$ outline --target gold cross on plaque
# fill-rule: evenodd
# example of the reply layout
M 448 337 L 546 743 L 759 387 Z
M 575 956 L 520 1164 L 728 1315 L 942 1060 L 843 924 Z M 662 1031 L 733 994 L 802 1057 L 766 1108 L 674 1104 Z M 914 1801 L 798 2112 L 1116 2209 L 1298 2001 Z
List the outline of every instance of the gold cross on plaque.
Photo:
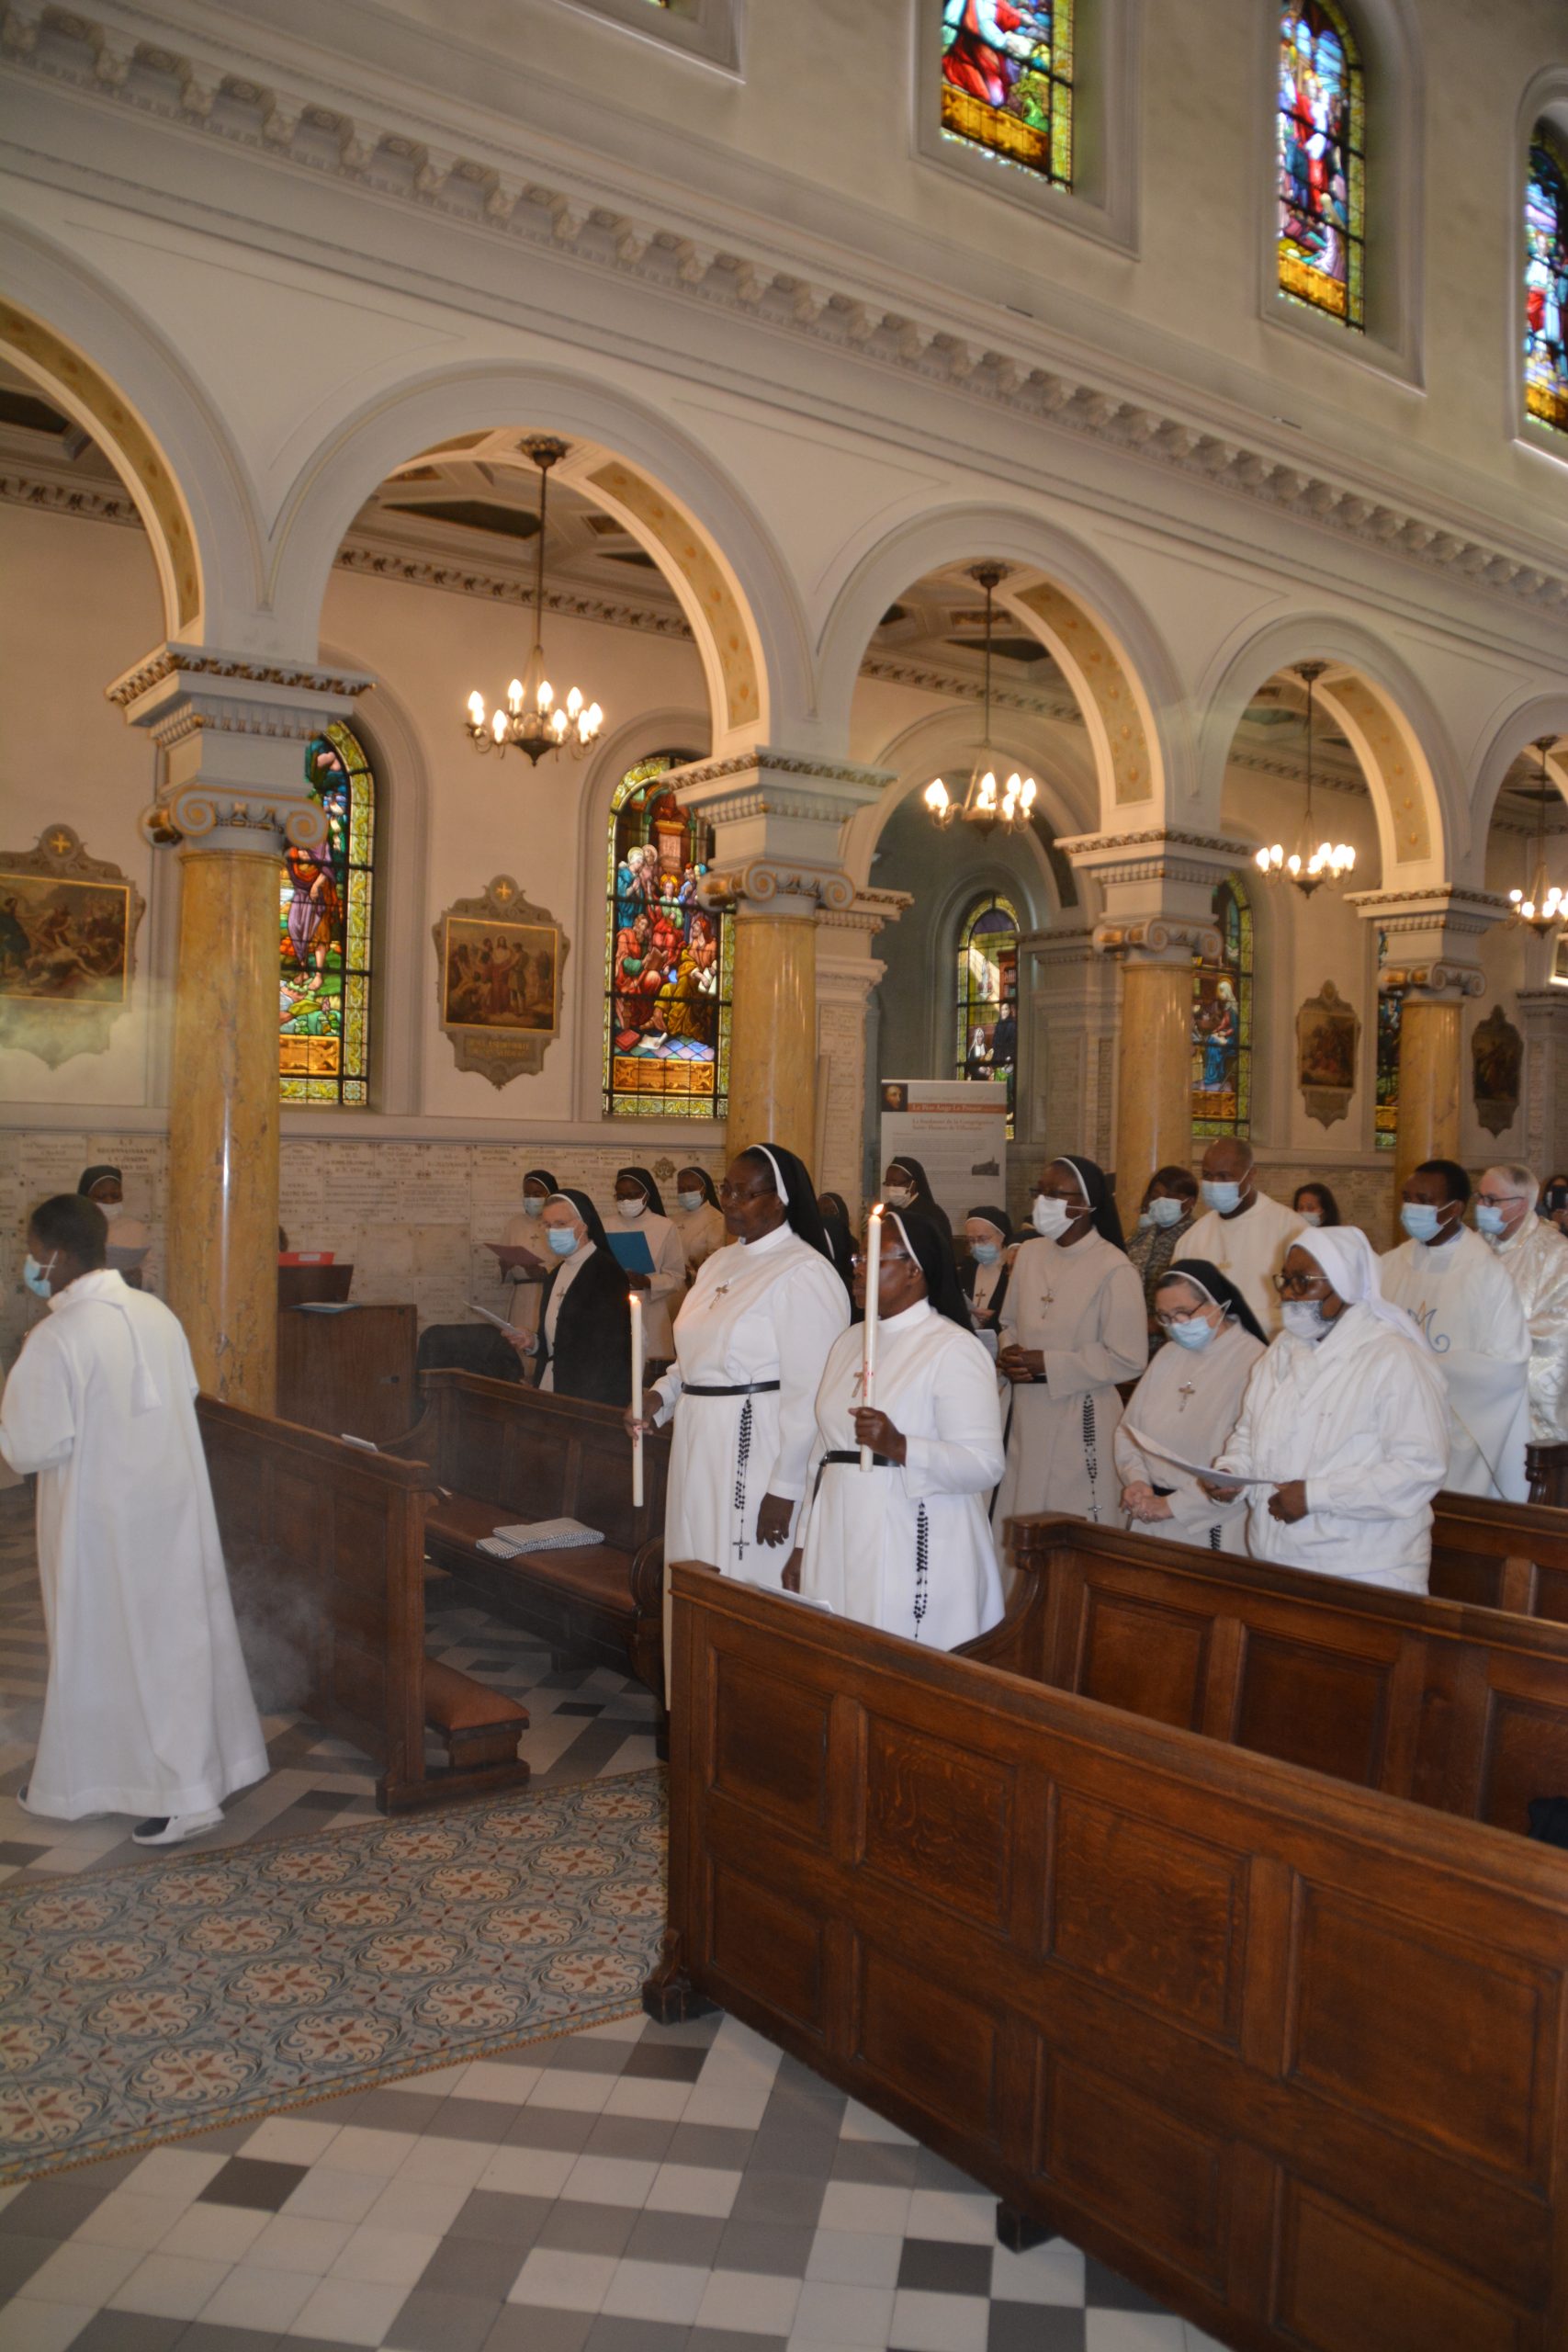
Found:
M 62 831 L 58 831 L 49 838 L 47 845 L 51 854 L 62 857 L 72 847 L 72 836 Z
M 508 882 L 502 880 L 493 886 L 492 896 L 504 906 L 515 894 L 513 887 Z

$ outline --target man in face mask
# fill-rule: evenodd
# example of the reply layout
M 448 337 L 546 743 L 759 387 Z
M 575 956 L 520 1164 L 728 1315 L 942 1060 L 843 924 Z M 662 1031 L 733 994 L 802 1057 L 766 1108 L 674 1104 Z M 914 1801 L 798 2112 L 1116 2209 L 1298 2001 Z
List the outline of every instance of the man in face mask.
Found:
M 1558 1443 L 1568 1438 L 1568 1245 L 1553 1224 L 1535 1214 L 1540 1187 L 1532 1170 L 1506 1162 L 1486 1170 L 1476 1194 L 1474 1225 L 1513 1282 L 1529 1325 L 1531 1350 L 1528 1384 L 1531 1441 Z
M 1415 1169 L 1404 1185 L 1400 1220 L 1407 1238 L 1381 1260 L 1382 1295 L 1410 1314 L 1434 1351 L 1448 1391 L 1453 1429 L 1448 1484 L 1455 1491 L 1518 1502 L 1528 1498 L 1524 1455 L 1529 1431 L 1528 1376 L 1531 1350 L 1526 1314 L 1509 1274 L 1487 1242 L 1462 1222 L 1472 1186 L 1463 1168 L 1448 1159 L 1433 1159 Z
M 1258 1190 L 1252 1147 L 1238 1137 L 1220 1137 L 1210 1145 L 1201 1161 L 1201 1197 L 1204 1213 L 1193 1221 L 1174 1250 L 1172 1263 L 1195 1256 L 1215 1264 L 1237 1285 L 1265 1332 L 1271 1337 L 1280 1329 L 1280 1301 L 1273 1283 L 1292 1242 L 1304 1228 L 1297 1214 Z

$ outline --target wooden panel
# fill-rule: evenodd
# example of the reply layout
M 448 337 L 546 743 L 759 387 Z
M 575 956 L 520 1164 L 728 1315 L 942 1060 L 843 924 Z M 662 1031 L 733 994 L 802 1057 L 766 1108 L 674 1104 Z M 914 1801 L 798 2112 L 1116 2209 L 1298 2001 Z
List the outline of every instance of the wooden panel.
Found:
M 1326 1891 L 1314 1891 L 1302 1905 L 1297 1960 L 1298 1989 L 1291 2071 L 1359 2109 L 1370 2110 L 1436 2147 L 1459 2151 L 1523 2177 L 1533 2177 L 1538 2165 L 1532 2143 L 1540 2086 L 1551 2069 L 1551 1985 L 1547 1976 L 1520 1967 L 1492 1948 L 1445 1935 L 1437 1920 L 1414 1921 Z
M 1059 1804 L 1047 1929 L 1048 1947 L 1057 1959 L 1167 2014 L 1216 2035 L 1235 2036 L 1241 1992 L 1237 1965 L 1247 1859 L 1077 1795 L 1062 1795 Z
M 1568 1623 L 1568 1565 L 1548 1565 L 1538 1561 L 1534 1614 L 1540 1619 L 1560 1623 Z
M 744 1986 L 758 1998 L 815 2036 L 823 2033 L 824 1943 L 825 1923 L 819 1916 L 726 1864 L 715 1862 L 710 1882 L 708 1962 L 719 1979 Z
M 1364 2352 L 1522 2352 L 1546 2340 L 1472 2279 L 1370 2224 L 1359 2213 L 1297 2182 L 1287 2188 L 1280 2290 L 1272 2316 L 1282 2341 L 1320 2352 L 1348 2352 L 1348 2347 L 1364 2347 Z
M 824 1695 L 807 1690 L 731 1656 L 716 1658 L 710 1782 L 716 1792 L 750 1805 L 807 1834 L 821 1834 L 827 1820 L 827 1765 L 829 1702 Z M 791 1759 L 787 1775 L 777 1770 L 781 1755 Z
M 1152 2253 L 1217 2291 L 1224 2289 L 1232 2144 L 1190 2126 L 1100 2069 L 1060 2058 L 1051 2065 L 1036 2164 L 1043 2197 L 1066 2188 L 1115 2228 L 1131 2204 L 1137 2210 L 1141 2232 Z
M 1236 1746 L 1365 1785 L 1376 1785 L 1382 1774 L 1393 1662 L 1348 1655 L 1317 1639 L 1315 1628 L 1303 1627 L 1300 1640 L 1256 1633 L 1247 1640 L 1243 1661 L 1235 1738 Z
M 988 2143 L 998 2132 L 998 2064 L 1001 2041 L 995 2011 L 936 1977 L 931 1970 L 910 1967 L 877 1944 L 863 1940 L 857 1953 L 859 2037 L 856 2054 L 862 2065 L 915 2107 L 939 2112 L 966 2132 Z
M 1568 1711 L 1514 1692 L 1493 1690 L 1488 1714 L 1487 1747 L 1480 1816 L 1506 1829 L 1528 1834 L 1529 1801 L 1541 1796 L 1568 1796 Z
M 1086 1594 L 1079 1666 L 1074 1687 L 1085 1695 L 1174 1726 L 1196 1729 L 1200 1723 L 1212 1620 L 1206 1615 L 1138 1600 L 1125 1593 L 1091 1590 Z
M 280 1310 L 277 1326 L 277 1414 L 280 1419 L 335 1436 L 348 1433 L 378 1445 L 403 1436 L 416 1416 L 415 1361 L 418 1314 L 412 1305 L 350 1306 L 339 1314 L 320 1315 L 294 1306 Z
M 928 1900 L 1000 1925 L 1008 1914 L 1013 1822 L 1013 1774 L 1007 1767 L 943 1740 L 934 1740 L 898 1724 L 877 1718 L 868 1724 L 863 1848 L 866 1867 L 885 1871 L 922 1889 Z

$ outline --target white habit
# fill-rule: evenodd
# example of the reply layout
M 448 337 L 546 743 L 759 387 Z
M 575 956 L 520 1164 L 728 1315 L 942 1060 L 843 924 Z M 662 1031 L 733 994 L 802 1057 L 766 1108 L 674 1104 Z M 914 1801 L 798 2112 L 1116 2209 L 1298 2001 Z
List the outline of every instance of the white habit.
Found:
M 1515 1285 L 1529 1325 L 1531 1350 L 1528 1384 L 1530 1439 L 1539 1443 L 1568 1441 L 1568 1243 L 1554 1225 L 1530 1212 L 1515 1236 L 1490 1246 Z
M 1147 1325 L 1142 1284 L 1124 1253 L 1092 1230 L 1066 1248 L 1054 1239 L 1032 1238 L 1018 1252 L 1001 1316 L 1000 1344 L 1043 1352 L 1045 1380 L 1012 1385 L 1006 1467 L 992 1518 L 998 1535 L 1011 1516 L 1053 1510 L 1073 1513 L 1110 1525 L 1120 1522 L 1118 1481 L 1111 1443 L 1122 1410 L 1117 1384 L 1137 1377 L 1147 1363 Z
M 1174 1250 L 1173 1264 L 1190 1257 L 1207 1260 L 1227 1274 L 1239 1289 L 1266 1334 L 1272 1338 L 1281 1328 L 1280 1300 L 1271 1278 L 1280 1271 L 1290 1244 L 1310 1230 L 1296 1214 L 1260 1192 L 1255 1194 L 1251 1206 L 1227 1218 L 1211 1210 L 1197 1218 Z
M 1448 1391 L 1452 1425 L 1448 1484 L 1453 1491 L 1520 1502 L 1529 1497 L 1524 1458 L 1529 1429 L 1528 1373 L 1531 1351 L 1529 1327 L 1515 1285 L 1486 1241 L 1462 1227 L 1454 1239 L 1436 1247 L 1410 1239 L 1382 1256 L 1380 1270 L 1383 1295 L 1408 1312 L 1427 1340 Z
M 1247 1490 L 1248 1549 L 1258 1560 L 1422 1593 L 1428 1588 L 1433 1496 L 1443 1484 L 1448 1457 L 1448 1418 L 1441 1377 L 1428 1353 L 1359 1304 L 1348 1306 L 1320 1342 L 1281 1334 L 1254 1366 L 1235 1430 L 1216 1468 L 1265 1476 L 1277 1485 L 1304 1478 L 1308 1512 L 1293 1524 L 1275 1520 L 1268 1512 L 1271 1486 Z
M 670 1220 L 680 1238 L 688 1274 L 694 1273 L 715 1251 L 726 1246 L 730 1238 L 721 1212 L 705 1198 L 696 1210 L 677 1209 L 671 1213 Z
M 37 1474 L 38 1548 L 50 1657 L 42 1727 L 28 1785 L 30 1807 L 65 1820 L 107 1812 L 146 1818 L 202 1812 L 267 1774 L 268 1758 L 241 1653 L 193 1399 L 197 1387 L 186 1339 L 176 1317 L 155 1297 L 130 1290 L 116 1272 L 83 1274 L 51 1300 L 50 1316 L 31 1331 L 0 1398 L 0 1450 L 16 1471 Z
M 947 1650 L 974 1638 L 998 1622 L 1002 1612 L 1001 1582 L 985 1502 L 1002 1474 L 1004 1453 L 995 1367 L 979 1341 L 921 1300 L 879 1325 L 874 1402 L 907 1439 L 906 1464 L 860 1470 L 852 1418 L 860 1400 L 863 1334 L 857 1327 L 842 1333 L 830 1352 L 816 1404 L 818 1478 L 805 1523 L 801 1589 L 843 1616 Z M 826 1456 L 852 1451 L 852 1463 L 827 1460 Z
M 1261 1343 L 1235 1321 L 1226 1321 L 1204 1350 L 1190 1351 L 1170 1340 L 1156 1352 L 1132 1397 L 1113 1440 L 1113 1454 L 1122 1485 L 1144 1482 L 1167 1489 L 1171 1516 L 1167 1521 L 1126 1521 L 1134 1532 L 1238 1554 L 1246 1554 L 1244 1504 L 1218 1504 L 1202 1491 L 1195 1476 L 1164 1459 L 1156 1451 L 1138 1448 L 1129 1434 L 1130 1428 L 1192 1462 L 1212 1463 L 1226 1444 L 1239 1417 L 1244 1394 L 1254 1367 L 1264 1352 Z
M 773 1547 L 758 1544 L 755 1526 L 760 1503 L 770 1493 L 798 1505 L 804 1497 L 816 1429 L 814 1404 L 829 1350 L 850 1319 L 848 1295 L 831 1263 L 784 1224 L 759 1240 L 716 1251 L 700 1267 L 674 1323 L 675 1364 L 655 1385 L 663 1401 L 657 1418 L 661 1424 L 674 1415 L 664 1544 L 666 1561 L 696 1560 L 755 1584 L 776 1589 L 794 1544 L 795 1513 L 787 1541 Z M 692 1389 L 749 1387 L 775 1381 L 779 1387 L 750 1395 L 688 1395 Z

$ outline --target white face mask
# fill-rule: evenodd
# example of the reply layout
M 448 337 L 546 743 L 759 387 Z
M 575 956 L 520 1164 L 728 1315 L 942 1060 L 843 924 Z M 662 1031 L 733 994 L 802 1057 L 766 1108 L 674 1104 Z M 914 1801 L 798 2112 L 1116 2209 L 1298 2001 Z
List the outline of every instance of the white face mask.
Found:
M 1290 1300 L 1281 1306 L 1281 1318 L 1286 1331 L 1299 1340 L 1314 1343 L 1322 1340 L 1334 1326 L 1324 1317 L 1319 1301 Z
M 1154 1199 L 1149 1205 L 1149 1217 L 1156 1227 L 1168 1227 L 1180 1221 L 1186 1205 L 1179 1198 L 1167 1196 Z
M 907 1185 L 891 1185 L 885 1188 L 883 1195 L 884 1204 L 897 1210 L 912 1205 L 915 1196 L 913 1189 Z
M 1070 1204 L 1055 1197 L 1041 1195 L 1034 1198 L 1032 1210 L 1032 1221 L 1036 1234 L 1048 1238 L 1057 1238 L 1083 1210 L 1082 1204 Z
M 682 1190 L 677 1194 L 678 1203 L 682 1209 L 688 1212 L 694 1212 L 699 1209 L 704 1204 L 705 1196 L 700 1190 Z
M 531 1194 L 525 1193 L 523 1199 L 524 1213 L 531 1218 L 536 1218 L 541 1216 L 549 1195 L 542 1194 Z
M 645 1215 L 648 1205 L 646 1199 L 639 1196 L 632 1199 L 621 1198 L 616 1201 L 617 1212 L 622 1217 L 630 1220 Z
M 1201 1183 L 1201 1195 L 1207 1208 L 1222 1216 L 1230 1216 L 1239 1207 L 1243 1196 L 1241 1184 L 1234 1180 L 1205 1180 Z
M 127 1215 L 126 1204 L 122 1199 L 110 1202 L 101 1201 L 96 1204 L 100 1209 L 106 1219 L 111 1226 Z
M 1295 1213 L 1303 1225 L 1314 1228 L 1321 1227 L 1323 1220 L 1323 1211 L 1314 1209 L 1298 1209 Z

